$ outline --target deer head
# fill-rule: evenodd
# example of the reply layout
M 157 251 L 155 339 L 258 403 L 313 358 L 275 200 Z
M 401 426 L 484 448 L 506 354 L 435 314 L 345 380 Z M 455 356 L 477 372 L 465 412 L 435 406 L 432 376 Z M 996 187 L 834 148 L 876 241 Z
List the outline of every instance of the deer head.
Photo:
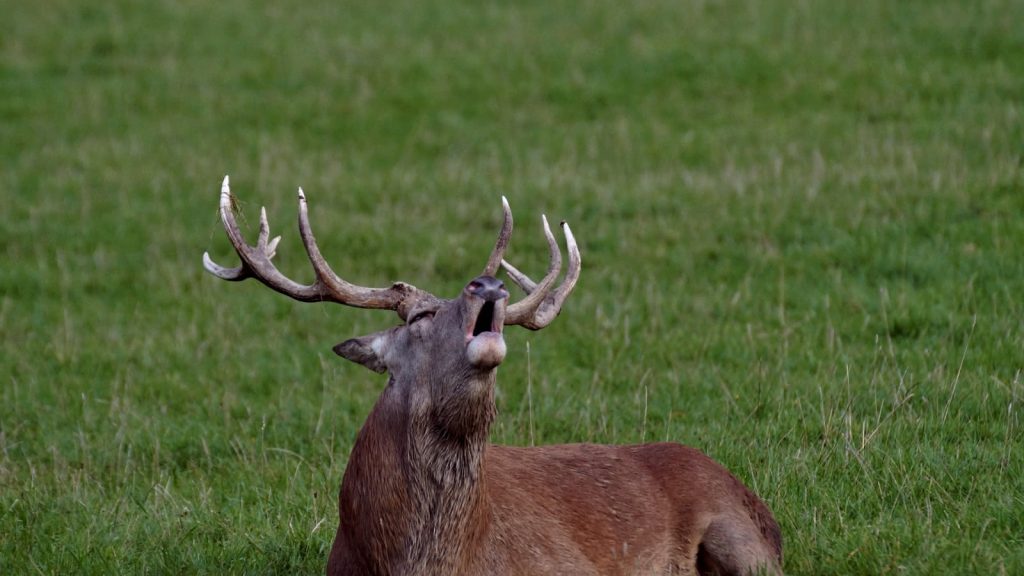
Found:
M 578 279 L 581 261 L 579 251 L 569 226 L 563 222 L 570 263 L 564 281 L 555 287 L 561 268 L 561 252 L 546 219 L 542 216 L 543 229 L 549 246 L 550 262 L 545 276 L 536 283 L 502 258 L 512 233 L 513 221 L 508 201 L 503 198 L 504 221 L 493 250 L 481 275 L 468 283 L 457 298 L 443 299 L 401 281 L 388 288 L 368 288 L 351 284 L 334 273 L 321 254 L 310 226 L 306 196 L 299 188 L 299 232 L 315 274 L 314 283 L 305 286 L 284 276 L 272 262 L 280 237 L 271 238 L 265 209 L 261 210 L 259 235 L 255 247 L 246 243 L 235 218 L 228 177 L 223 178 L 219 211 L 227 234 L 242 263 L 236 268 L 225 268 L 213 262 L 208 253 L 204 253 L 204 268 L 215 276 L 232 282 L 253 278 L 276 291 L 303 302 L 329 301 L 355 307 L 395 310 L 403 324 L 366 336 L 350 339 L 334 347 L 335 353 L 377 372 L 390 372 L 392 383 L 401 383 L 417 395 L 428 394 L 421 402 L 413 402 L 411 408 L 430 409 L 449 434 L 467 434 L 469 423 L 489 422 L 489 416 L 478 411 L 491 409 L 478 402 L 491 395 L 495 368 L 504 360 L 506 349 L 502 333 L 505 325 L 520 325 L 532 330 L 544 328 L 555 318 Z M 508 305 L 509 295 L 503 283 L 494 277 L 500 266 L 526 294 L 522 300 Z

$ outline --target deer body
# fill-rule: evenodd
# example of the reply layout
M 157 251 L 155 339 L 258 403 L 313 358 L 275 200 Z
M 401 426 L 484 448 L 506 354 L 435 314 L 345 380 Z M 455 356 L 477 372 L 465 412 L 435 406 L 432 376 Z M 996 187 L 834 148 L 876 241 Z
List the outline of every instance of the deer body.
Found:
M 542 574 L 599 575 L 697 574 L 698 565 L 702 574 L 744 574 L 749 568 L 774 566 L 781 553 L 781 538 L 767 508 L 725 470 L 698 451 L 671 443 L 636 446 L 567 445 L 528 448 L 486 446 L 482 467 L 449 484 L 438 484 L 433 491 L 418 494 L 405 488 L 406 478 L 385 478 L 361 469 L 402 471 L 400 460 L 386 461 L 357 444 L 352 454 L 340 497 L 341 521 L 328 564 L 328 575 L 369 574 L 479 575 L 486 574 L 538 575 Z M 397 496 L 420 498 L 417 506 L 401 506 L 396 517 L 386 503 Z M 362 492 L 354 483 L 369 481 L 370 498 L 360 501 L 363 514 L 352 513 Z M 426 534 L 417 547 L 407 546 L 410 533 Z M 720 554 L 720 572 L 713 571 L 715 553 Z M 436 511 L 443 505 L 450 505 L 448 518 Z M 384 541 L 394 555 L 379 553 Z M 384 520 L 375 527 L 371 524 L 374 517 Z M 378 491 L 386 485 L 398 492 Z M 718 547 L 703 551 L 701 545 Z
M 359 434 L 352 450 L 339 497 L 340 523 L 328 564 L 328 576 L 356 574 L 378 575 L 589 574 L 600 575 L 697 574 L 698 559 L 703 567 L 720 566 L 723 574 L 742 574 L 757 567 L 773 567 L 782 550 L 778 528 L 765 505 L 722 467 L 695 449 L 671 443 L 624 446 L 577 444 L 524 448 L 489 445 L 486 434 L 494 413 L 492 370 L 477 399 L 484 409 L 470 410 L 419 396 L 424 390 L 434 390 L 446 400 L 445 387 L 402 382 L 393 375 Z M 472 428 L 471 435 L 449 435 L 444 423 L 453 421 L 458 429 Z M 475 423 L 461 420 L 470 413 Z
M 278 239 L 269 242 L 269 227 L 263 213 L 257 246 L 246 245 L 236 226 L 226 177 L 221 196 L 221 216 L 243 265 L 228 270 L 203 257 L 208 271 L 226 280 L 257 279 L 273 289 L 302 301 L 331 301 L 359 307 L 394 309 L 405 323 L 372 335 L 347 340 L 333 348 L 339 355 L 389 376 L 388 383 L 355 440 L 339 495 L 339 525 L 327 565 L 327 575 L 603 575 L 780 573 L 782 556 L 780 531 L 767 506 L 724 468 L 700 452 L 674 443 L 616 446 L 578 444 L 523 448 L 489 445 L 488 436 L 495 414 L 494 391 L 497 369 L 506 354 L 502 327 L 517 324 L 536 331 L 552 321 L 576 283 L 580 268 L 579 253 L 569 227 L 563 223 L 570 257 L 568 271 L 560 286 L 554 286 L 561 269 L 561 252 L 544 219 L 552 264 L 537 284 L 502 259 L 513 225 L 506 201 L 504 226 L 483 274 L 470 282 L 456 299 L 441 299 L 402 282 L 385 289 L 361 288 L 338 278 L 322 258 L 309 226 L 304 194 L 300 191 L 299 230 L 316 273 L 316 281 L 307 287 L 285 278 L 271 262 Z M 493 277 L 501 265 L 528 295 L 511 305 L 503 283 Z

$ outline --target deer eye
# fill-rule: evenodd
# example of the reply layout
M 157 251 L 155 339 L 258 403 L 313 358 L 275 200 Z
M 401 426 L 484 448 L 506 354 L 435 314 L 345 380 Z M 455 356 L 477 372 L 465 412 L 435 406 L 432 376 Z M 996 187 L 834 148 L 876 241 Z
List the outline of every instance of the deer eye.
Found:
M 434 311 L 427 310 L 418 313 L 413 316 L 408 322 L 409 325 L 413 324 L 421 320 L 434 317 Z

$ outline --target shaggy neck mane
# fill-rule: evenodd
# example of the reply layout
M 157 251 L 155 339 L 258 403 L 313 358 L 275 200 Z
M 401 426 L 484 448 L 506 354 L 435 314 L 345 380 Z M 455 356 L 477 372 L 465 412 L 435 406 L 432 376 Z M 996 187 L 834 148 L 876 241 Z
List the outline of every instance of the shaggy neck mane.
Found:
M 494 414 L 493 391 L 477 410 L 462 413 L 461 417 L 478 419 L 471 435 L 457 436 L 446 431 L 443 405 L 426 414 L 410 413 L 407 397 L 398 393 L 397 386 L 389 385 L 378 401 L 357 438 L 345 476 L 341 495 L 342 523 L 354 532 L 369 531 L 373 537 L 360 540 L 375 543 L 363 556 L 371 564 L 378 564 L 382 573 L 452 574 L 460 572 L 465 562 L 472 560 L 474 547 L 486 536 L 490 520 L 490 503 L 484 489 L 483 467 L 490 424 Z M 470 422 L 459 422 L 469 428 Z

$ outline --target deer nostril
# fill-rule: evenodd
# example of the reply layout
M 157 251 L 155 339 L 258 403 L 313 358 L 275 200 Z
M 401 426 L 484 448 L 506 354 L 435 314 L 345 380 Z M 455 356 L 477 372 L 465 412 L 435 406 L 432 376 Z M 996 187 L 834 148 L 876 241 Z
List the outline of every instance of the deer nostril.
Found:
M 467 290 L 469 293 L 482 298 L 486 301 L 495 301 L 503 299 L 507 297 L 508 293 L 505 289 L 503 282 L 495 278 L 488 276 L 482 276 L 468 283 Z

